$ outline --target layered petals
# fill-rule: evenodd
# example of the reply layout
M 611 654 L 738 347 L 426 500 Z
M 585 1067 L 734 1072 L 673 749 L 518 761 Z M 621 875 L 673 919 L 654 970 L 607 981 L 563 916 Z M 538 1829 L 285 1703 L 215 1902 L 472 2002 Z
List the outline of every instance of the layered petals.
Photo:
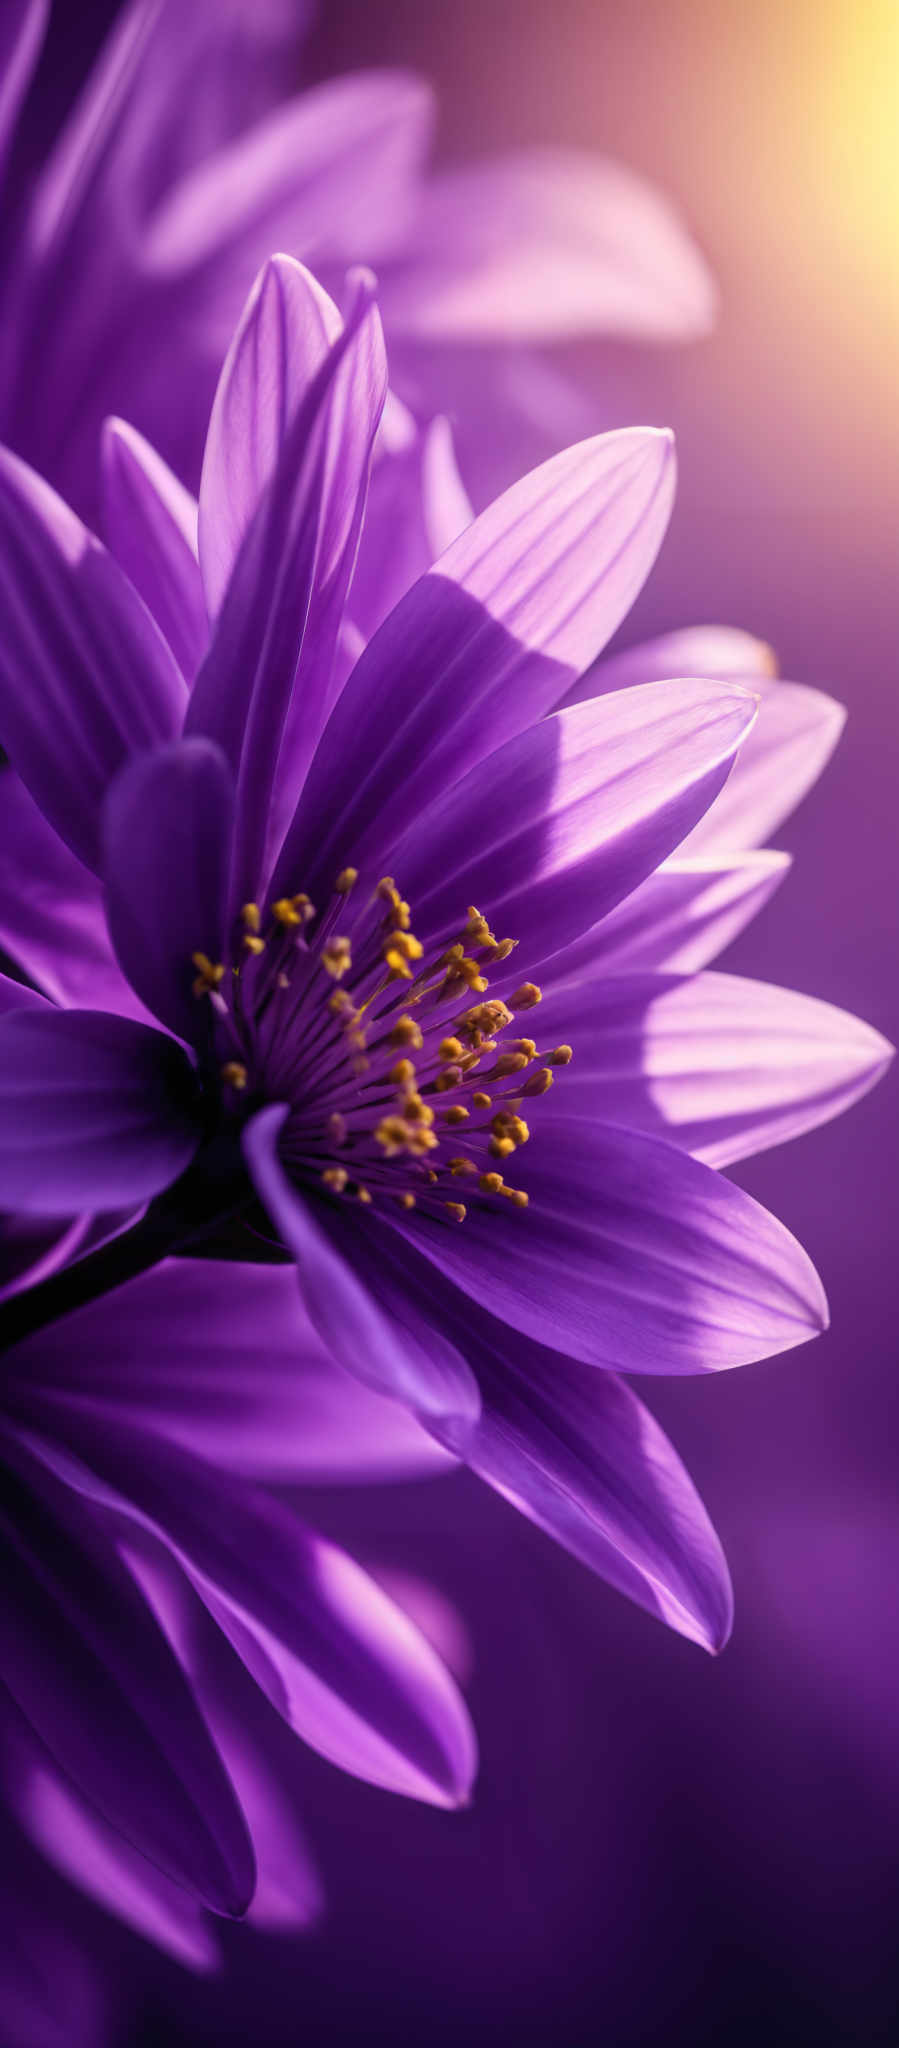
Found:
M 517 1176 L 528 1184 L 527 1210 L 471 1210 L 462 1228 L 417 1215 L 414 1223 L 385 1226 L 402 1234 L 408 1258 L 416 1252 L 498 1319 L 548 1347 L 595 1366 L 651 1374 L 699 1373 L 745 1364 L 805 1341 L 826 1326 L 827 1310 L 820 1282 L 809 1260 L 790 1233 L 751 1198 L 711 1169 L 656 1138 L 582 1117 L 552 1115 L 535 1128 Z
M 771 850 L 730 853 L 687 854 L 679 850 L 565 953 L 533 967 L 542 981 L 560 974 L 569 978 L 601 967 L 613 975 L 626 974 L 642 968 L 684 973 L 698 972 L 726 948 L 766 905 L 791 869 L 789 854 Z
M 0 450 L 0 595 L 5 623 L 0 652 L 0 741 L 43 813 L 74 854 L 95 871 L 99 863 L 99 813 L 105 791 L 121 764 L 142 749 L 176 736 L 186 703 L 184 682 L 165 641 L 117 565 L 50 488 L 13 455 Z
M 232 1913 L 246 1909 L 254 1880 L 252 1850 L 236 1799 L 186 1679 L 114 1545 L 105 1540 L 96 1518 L 53 1469 L 53 1457 L 38 1439 L 5 1441 L 2 1616 L 4 1680 L 12 1696 L 53 1757 L 95 1805 L 152 1862 L 215 1909 Z M 67 1672 L 67 1684 L 59 1684 L 60 1667 Z
M 199 1140 L 197 1086 L 193 1070 L 175 1041 L 141 1023 L 97 1011 L 56 1011 L 46 1008 L 11 1013 L 0 1019 L 0 1205 L 29 1215 L 66 1217 L 84 1209 L 112 1209 L 142 1202 L 175 1179 L 193 1155 Z
M 755 717 L 755 700 L 745 692 L 704 683 L 672 682 L 626 692 L 567 710 L 529 728 L 486 760 L 424 814 L 411 834 L 392 851 L 397 872 L 415 908 L 416 927 L 431 938 L 456 935 L 460 904 L 489 902 L 491 919 L 504 931 L 527 934 L 529 955 L 539 959 L 564 946 L 604 916 L 651 874 L 716 796 Z
M 587 441 L 545 464 L 510 490 L 475 521 L 399 603 L 364 652 L 328 724 L 309 777 L 300 809 L 281 856 L 280 874 L 308 876 L 313 899 L 318 877 L 330 881 L 347 859 L 360 868 L 381 859 L 434 796 L 553 707 L 573 678 L 599 653 L 633 600 L 658 550 L 670 510 L 674 469 L 672 444 L 667 434 L 634 430 Z
M 794 1137 L 841 1113 L 876 1083 L 892 1058 L 892 1048 L 877 1032 L 848 1014 L 816 999 L 734 976 L 706 973 L 684 979 L 652 974 L 613 978 L 603 971 L 592 978 L 580 976 L 545 995 L 540 1025 L 549 1037 L 562 1033 L 574 1002 L 578 1008 L 577 1053 L 565 1080 L 565 1110 L 657 1133 L 719 1168 Z
M 101 451 L 101 477 L 104 529 L 109 547 L 158 623 L 186 680 L 193 679 L 208 645 L 208 621 L 198 560 L 198 504 L 143 436 L 121 419 L 111 418 L 104 423 Z
M 109 939 L 102 888 L 97 880 L 57 837 L 13 770 L 0 771 L 0 946 L 51 1002 L 63 1006 L 95 1006 L 114 1013 L 146 1019 L 146 1011 L 118 965 Z
M 232 840 L 234 793 L 230 770 L 221 751 L 207 739 L 192 738 L 142 756 L 126 767 L 109 792 L 104 819 L 104 846 L 109 929 L 121 967 L 149 1009 L 179 1037 L 205 1044 L 208 1028 L 205 1006 L 196 996 L 194 954 L 219 964 L 224 952 L 228 876 Z
M 281 833 L 294 808 L 314 746 L 333 701 L 335 649 L 361 527 L 372 447 L 386 391 L 386 373 L 380 324 L 367 281 L 359 278 L 348 322 L 325 356 L 283 438 L 277 466 L 247 534 L 219 614 L 215 635 L 191 698 L 186 730 L 214 738 L 233 768 L 237 790 L 236 828 L 232 878 L 232 907 L 260 895 Z M 317 308 L 320 297 L 308 284 Z
M 821 774 L 840 737 L 846 718 L 845 708 L 821 692 L 804 685 L 783 681 L 760 683 L 761 705 L 756 731 L 739 764 L 739 770 L 713 811 L 695 830 L 687 850 L 692 853 L 737 847 L 755 847 L 770 837 L 797 806 Z
M 49 15 L 49 0 L 8 0 L 0 27 L 0 177 L 3 173 L 22 103 L 27 92 L 42 44 Z
M 313 1327 L 337 1360 L 376 1393 L 403 1401 L 426 1423 L 438 1417 L 442 1424 L 466 1423 L 478 1409 L 477 1385 L 459 1353 L 426 1321 L 403 1313 L 401 1293 L 382 1306 L 355 1268 L 352 1250 L 346 1259 L 313 1215 L 310 1205 L 293 1189 L 278 1155 L 278 1138 L 284 1127 L 286 1110 L 277 1105 L 260 1112 L 244 1130 L 244 1150 L 256 1189 L 283 1240 L 296 1258 L 303 1301 Z

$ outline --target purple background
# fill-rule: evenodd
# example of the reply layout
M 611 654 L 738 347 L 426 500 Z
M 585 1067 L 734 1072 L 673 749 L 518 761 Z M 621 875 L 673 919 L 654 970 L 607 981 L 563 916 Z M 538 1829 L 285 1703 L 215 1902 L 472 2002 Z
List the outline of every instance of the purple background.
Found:
M 299 1945 L 228 1931 L 233 1968 L 227 1987 L 197 1984 L 126 1938 L 120 1975 L 144 2016 L 124 2028 L 129 2043 L 413 2040 L 699 2044 L 895 2042 L 899 1680 L 896 1342 L 897 1090 L 890 1080 L 847 1119 L 754 1164 L 741 1178 L 789 1223 L 817 1260 L 830 1293 L 834 1328 L 818 1344 L 718 1381 L 652 1385 L 652 1402 L 697 1476 L 729 1551 L 738 1601 L 735 1641 L 716 1664 L 633 1611 L 467 1478 L 313 1504 L 371 1562 L 428 1572 L 468 1618 L 475 1664 L 469 1693 L 483 1744 L 482 1776 L 474 1810 L 453 1819 L 409 1807 L 304 1762 L 305 1802 L 333 1904 L 323 1930 Z M 849 731 L 824 782 L 780 840 L 797 856 L 792 879 L 728 964 L 834 999 L 896 1037 L 897 738 L 899 462 L 899 232 L 896 226 L 895 45 L 881 0 L 756 0 L 747 8 L 706 0 L 330 0 L 309 54 L 313 72 L 398 60 L 429 71 L 441 93 L 447 157 L 540 137 L 598 146 L 655 176 L 680 200 L 721 281 L 724 311 L 715 337 L 681 353 L 607 352 L 596 425 L 647 418 L 678 430 L 681 497 L 658 569 L 623 638 L 709 618 L 744 624 L 775 643 L 785 673 L 828 687 L 850 707 Z M 43 93 L 48 111 L 79 69 L 107 6 L 59 12 Z

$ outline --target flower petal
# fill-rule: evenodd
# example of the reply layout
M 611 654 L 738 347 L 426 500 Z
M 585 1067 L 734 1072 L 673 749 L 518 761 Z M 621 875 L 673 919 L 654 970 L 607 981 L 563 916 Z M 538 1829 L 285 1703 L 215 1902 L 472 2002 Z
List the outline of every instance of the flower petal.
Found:
M 354 1482 L 408 1476 L 447 1469 L 451 1461 L 400 1402 L 383 1398 L 333 1360 L 302 1309 L 294 1266 L 253 1265 L 237 1261 L 191 1258 L 165 1261 L 152 1271 L 20 1343 L 6 1362 L 10 1379 L 36 1390 L 54 1391 L 85 1411 L 169 1438 L 224 1470 L 284 1484 Z
M 509 741 L 422 815 L 408 838 L 392 850 L 396 870 L 414 907 L 416 930 L 432 939 L 457 936 L 461 906 L 475 902 L 499 931 L 527 935 L 529 959 L 546 957 L 595 924 L 652 872 L 714 799 L 757 712 L 754 698 L 738 688 L 700 682 L 670 682 L 621 692 L 557 713 Z
M 307 270 L 287 256 L 275 256 L 264 266 L 247 301 L 223 367 L 212 410 L 205 451 L 199 501 L 199 540 L 203 587 L 210 618 L 219 611 L 243 541 L 262 496 L 276 468 L 285 439 L 301 403 L 343 327 L 336 305 Z
M 466 1423 L 478 1409 L 477 1387 L 457 1351 L 435 1331 L 403 1316 L 401 1300 L 384 1311 L 333 1238 L 340 1221 L 327 1231 L 313 1213 L 312 1208 L 291 1186 L 278 1155 L 278 1136 L 288 1112 L 278 1105 L 262 1111 L 244 1128 L 244 1153 L 256 1188 L 280 1236 L 296 1258 L 303 1301 L 312 1324 L 334 1357 L 375 1392 L 405 1402 L 425 1423 L 435 1416 L 446 1422 Z
M 186 680 L 192 680 L 208 645 L 208 621 L 197 557 L 197 503 L 146 439 L 124 421 L 109 417 L 104 423 L 101 447 L 101 476 L 104 530 L 109 547 L 161 629 Z
M 189 1161 L 199 1141 L 195 1077 L 183 1052 L 171 1039 L 143 1024 L 100 1012 L 42 1009 L 11 1013 L 0 1020 L 0 1205 L 29 1215 L 68 1216 L 85 1209 L 112 1209 L 145 1200 L 173 1180 Z
M 768 902 L 791 868 L 789 854 L 767 850 L 744 853 L 677 854 L 667 860 L 590 932 L 552 960 L 528 965 L 543 986 L 558 974 L 567 979 L 600 967 L 615 975 L 650 969 L 690 973 L 699 971 L 727 947 Z
M 236 1488 L 209 1465 L 147 1438 L 60 1412 L 57 1425 L 77 1452 L 83 1435 L 92 1466 L 82 1479 L 86 1492 L 113 1516 L 127 1515 L 164 1542 L 181 1563 L 220 1628 L 278 1712 L 313 1747 L 355 1776 L 436 1805 L 453 1806 L 467 1799 L 475 1769 L 474 1737 L 464 1703 L 436 1655 L 405 1616 L 350 1558 L 310 1530 L 280 1501 L 246 1485 Z
M 237 1914 L 245 1909 L 254 1885 L 252 1852 L 237 1802 L 186 1680 L 83 1489 L 64 1482 L 57 1455 L 36 1438 L 5 1440 L 4 1504 L 0 1521 L 5 1556 L 0 1603 L 5 1684 L 53 1757 L 107 1819 L 159 1867 L 217 1910 Z
M 732 1598 L 725 1557 L 701 1500 L 673 1447 L 646 1408 L 619 1378 L 545 1350 L 490 1319 L 475 1332 L 472 1356 L 482 1388 L 485 1409 L 465 1453 L 473 1470 L 591 1569 L 683 1635 L 711 1650 L 721 1649 L 731 1630 Z
M 556 457 L 516 485 L 475 521 L 396 607 L 362 655 L 324 734 L 279 866 L 283 875 L 302 874 L 314 898 L 319 875 L 326 887 L 347 860 L 358 867 L 379 861 L 435 795 L 441 794 L 479 761 L 551 709 L 580 671 L 597 655 L 631 604 L 655 556 L 668 518 L 675 480 L 671 437 L 645 429 L 597 437 Z
M 53 1003 L 66 1007 L 93 1006 L 146 1021 L 147 1012 L 119 968 L 110 944 L 102 891 L 97 880 L 57 837 L 13 771 L 0 771 L 0 945 Z
M 717 296 L 708 269 L 669 202 L 646 182 L 619 165 L 573 149 L 532 147 L 494 160 L 456 168 L 428 181 L 396 281 L 388 280 L 388 316 L 402 334 L 435 340 L 544 343 L 593 334 L 636 336 L 658 341 L 689 338 L 706 332 L 713 321 Z
M 443 1224 L 418 1213 L 410 1224 L 392 1219 L 383 1232 L 398 1231 L 406 1243 L 491 1314 L 546 1346 L 595 1366 L 654 1374 L 694 1373 L 728 1368 L 789 1349 L 825 1328 L 828 1314 L 820 1282 L 807 1256 L 787 1230 L 746 1194 L 701 1163 L 654 1137 L 594 1121 L 551 1113 L 548 1106 L 516 1168 L 516 1181 L 530 1192 L 526 1211 L 470 1206 L 465 1225 Z
M 471 522 L 474 515 L 457 470 L 449 422 L 438 416 L 422 434 L 410 420 L 408 438 L 397 446 L 386 447 L 379 436 L 367 510 L 349 598 L 353 621 L 366 642 L 406 592 Z
M 214 738 L 236 774 L 237 799 L 231 907 L 262 895 L 271 860 L 296 802 L 316 740 L 333 701 L 335 649 L 362 520 L 372 446 L 386 389 L 383 337 L 368 283 L 360 277 L 348 321 L 309 386 L 283 440 L 277 468 L 252 521 L 220 611 L 210 651 L 197 680 L 187 718 L 187 730 Z M 307 357 L 305 333 L 299 333 L 301 355 Z
M 755 691 L 759 682 L 771 681 L 776 672 L 775 656 L 769 646 L 744 630 L 727 627 L 701 626 L 677 629 L 603 658 L 600 664 L 577 681 L 564 699 L 567 705 L 590 697 L 677 676 L 740 682 Z
M 208 740 L 194 737 L 144 755 L 127 766 L 109 791 L 104 814 L 104 843 L 109 929 L 121 967 L 152 1013 L 188 1042 L 207 1037 L 206 1005 L 193 994 L 195 951 L 218 964 L 224 957 L 226 930 L 226 896 L 233 824 L 233 783 L 222 751 Z
M 13 455 L 0 450 L 0 598 L 5 623 L 0 649 L 0 740 L 46 818 L 80 860 L 93 869 L 99 862 L 99 812 L 105 790 L 120 766 L 136 752 L 176 735 L 184 712 L 184 681 L 163 638 L 117 565 L 50 488 Z
M 842 706 L 818 690 L 787 681 L 753 683 L 762 696 L 756 730 L 730 786 L 715 805 L 713 814 L 699 823 L 685 851 L 702 854 L 714 849 L 757 846 L 766 840 L 795 808 L 819 777 L 840 737 L 847 716 Z
M 21 108 L 37 62 L 49 18 L 49 0 L 7 0 L 0 23 L 0 177 L 4 170 Z
M 600 971 L 593 979 L 579 978 L 546 994 L 540 1012 L 541 1030 L 550 1038 L 576 1036 L 576 1056 L 563 1079 L 565 1111 L 656 1133 L 720 1168 L 800 1134 L 839 1114 L 875 1084 L 892 1058 L 892 1048 L 877 1032 L 845 1012 L 809 997 L 735 976 L 707 973 L 685 979 L 651 974 L 615 979 Z

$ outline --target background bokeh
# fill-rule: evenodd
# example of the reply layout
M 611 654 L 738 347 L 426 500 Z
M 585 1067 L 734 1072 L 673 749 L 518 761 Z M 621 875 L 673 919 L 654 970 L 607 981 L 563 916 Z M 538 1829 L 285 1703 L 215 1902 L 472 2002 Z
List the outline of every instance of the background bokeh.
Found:
M 898 1087 L 891 1079 L 843 1121 L 753 1164 L 741 1177 L 807 1244 L 829 1286 L 834 1327 L 818 1344 L 714 1382 L 652 1385 L 652 1402 L 698 1479 L 729 1551 L 738 1599 L 736 1637 L 715 1663 L 633 1611 L 467 1478 L 315 1503 L 316 1512 L 375 1565 L 429 1575 L 465 1616 L 484 1767 L 474 1808 L 452 1818 L 406 1807 L 309 1762 L 302 1787 L 332 1903 L 322 1930 L 297 1945 L 230 1931 L 228 1987 L 191 1981 L 126 1939 L 120 1977 L 135 2008 L 122 2039 L 140 2044 L 412 2041 L 624 2044 L 893 2043 L 899 2035 L 896 1924 L 899 1817 L 899 1365 L 896 1336 Z M 781 841 L 796 855 L 793 877 L 728 963 L 853 1007 L 895 1039 L 899 1026 L 896 896 L 899 860 L 899 7 L 881 0 L 384 0 L 326 0 L 304 75 L 387 61 L 416 65 L 434 78 L 442 100 L 441 151 L 447 160 L 538 138 L 597 147 L 656 177 L 681 204 L 720 280 L 723 312 L 715 335 L 684 351 L 606 351 L 595 424 L 649 420 L 678 430 L 680 499 L 659 566 L 622 639 L 701 619 L 738 622 L 775 643 L 785 674 L 823 685 L 850 707 L 840 754 Z M 65 97 L 110 6 L 61 7 L 42 87 L 46 109 Z

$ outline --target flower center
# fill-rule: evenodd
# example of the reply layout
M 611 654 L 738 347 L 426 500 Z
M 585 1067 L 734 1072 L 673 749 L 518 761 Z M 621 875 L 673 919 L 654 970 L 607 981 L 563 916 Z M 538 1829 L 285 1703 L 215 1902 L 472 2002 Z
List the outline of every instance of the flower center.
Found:
M 331 900 L 320 916 L 305 894 L 274 900 L 265 919 L 257 904 L 244 905 L 230 966 L 194 953 L 194 995 L 211 1005 L 211 1060 L 224 1108 L 234 1114 L 264 1099 L 289 1105 L 281 1137 L 281 1158 L 291 1177 L 347 1202 L 393 1201 L 462 1223 L 471 1202 L 527 1207 L 528 1193 L 505 1179 L 513 1160 L 530 1137 L 528 1114 L 573 1055 L 566 1044 L 541 1053 L 534 1038 L 515 1035 L 517 1014 L 537 1009 L 542 990 L 527 981 L 504 1000 L 487 996 L 491 970 L 507 960 L 517 941 L 496 938 L 484 916 L 472 905 L 458 939 L 429 956 L 411 928 L 411 912 L 391 876 L 383 878 L 362 910 L 352 915 L 348 901 L 359 877 L 348 867 L 337 878 Z

